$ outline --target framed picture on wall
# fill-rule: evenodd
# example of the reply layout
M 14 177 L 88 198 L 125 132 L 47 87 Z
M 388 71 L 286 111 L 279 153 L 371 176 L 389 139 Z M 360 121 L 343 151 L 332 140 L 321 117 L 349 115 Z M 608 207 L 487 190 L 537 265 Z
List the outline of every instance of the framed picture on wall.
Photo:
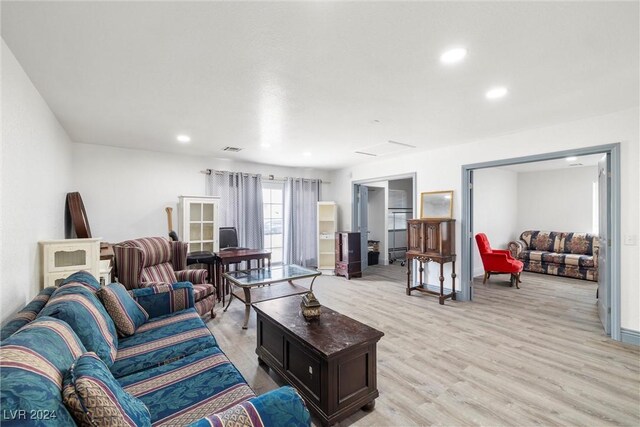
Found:
M 421 193 L 421 203 L 420 218 L 437 218 L 441 219 L 452 218 L 453 214 L 453 190 L 447 191 L 425 192 Z

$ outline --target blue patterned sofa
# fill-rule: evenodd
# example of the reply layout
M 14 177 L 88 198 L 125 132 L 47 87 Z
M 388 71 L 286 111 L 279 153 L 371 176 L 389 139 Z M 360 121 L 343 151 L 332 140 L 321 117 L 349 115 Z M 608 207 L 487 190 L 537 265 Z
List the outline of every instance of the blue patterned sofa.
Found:
M 560 232 L 554 232 L 534 230 L 527 230 L 522 233 L 519 240 L 510 242 L 508 248 L 514 258 L 521 260 L 524 264 L 524 271 L 542 273 L 594 281 L 598 281 L 598 254 L 599 248 L 598 237 L 592 234 L 584 233 Z
M 200 426 L 310 426 L 310 416 L 302 400 L 294 389 L 286 386 L 257 397 L 239 372 L 218 346 L 215 339 L 194 308 L 192 284 L 188 282 L 131 290 L 135 300 L 148 314 L 149 319 L 127 337 L 118 336 L 111 318 L 96 295 L 100 285 L 90 274 L 79 272 L 66 279 L 59 288 L 46 288 L 0 329 L 0 396 L 2 425 L 165 425 L 178 426 L 194 424 Z M 68 397 L 74 393 L 96 406 L 89 415 L 76 412 L 87 409 Z M 114 408 L 124 411 L 124 417 Z

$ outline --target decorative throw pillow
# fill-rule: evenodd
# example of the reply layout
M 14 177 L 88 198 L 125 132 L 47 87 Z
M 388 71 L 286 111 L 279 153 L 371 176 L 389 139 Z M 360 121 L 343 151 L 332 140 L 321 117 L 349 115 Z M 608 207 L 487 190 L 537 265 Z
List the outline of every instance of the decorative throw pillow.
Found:
M 69 325 L 60 320 L 49 317 L 38 317 L 2 342 L 0 348 L 0 425 L 27 425 L 66 426 L 73 425 L 73 419 L 63 403 L 61 393 L 64 378 L 74 361 L 87 351 L 81 341 Z M 37 414 L 37 418 L 27 418 L 32 414 Z
M 99 281 L 90 273 L 86 271 L 81 270 L 64 279 L 60 286 L 63 286 L 70 283 L 77 283 L 85 287 L 94 292 L 96 292 L 101 288 Z
M 64 379 L 62 395 L 64 403 L 77 422 L 82 426 L 151 426 L 149 410 L 143 402 L 124 391 L 101 359 L 93 351 L 82 355 L 73 363 Z
M 84 286 L 74 283 L 70 283 L 57 289 L 52 295 L 50 299 L 38 316 L 49 316 L 60 319 L 69 324 L 81 340 L 87 350 L 97 353 L 110 367 L 116 359 L 118 338 L 115 324 L 96 295 Z
M 98 294 L 108 312 L 115 324 L 117 331 L 120 336 L 128 336 L 133 335 L 136 329 L 147 321 L 149 317 L 148 313 L 135 301 L 123 285 L 119 283 L 113 283 L 99 289 Z

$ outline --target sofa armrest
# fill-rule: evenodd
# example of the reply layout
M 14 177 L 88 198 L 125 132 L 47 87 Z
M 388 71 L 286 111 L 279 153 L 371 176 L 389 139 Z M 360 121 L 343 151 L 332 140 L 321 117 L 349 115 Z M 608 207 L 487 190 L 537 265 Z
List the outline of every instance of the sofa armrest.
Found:
M 599 246 L 594 246 L 593 249 L 593 256 L 594 266 L 597 270 L 598 264 L 599 250 Z
M 188 270 L 175 271 L 175 275 L 179 281 L 186 281 L 190 282 L 194 284 L 202 284 L 207 283 L 208 270 L 204 269 L 186 269 Z
M 310 414 L 303 401 L 296 391 L 291 386 L 285 386 L 235 405 L 224 411 L 210 415 L 197 421 L 189 426 L 194 427 L 223 427 L 237 424 L 233 422 L 241 417 L 245 422 L 244 426 L 273 426 L 310 427 Z
M 508 245 L 508 249 L 510 253 L 513 258 L 518 259 L 520 254 L 523 251 L 527 249 L 527 245 L 525 241 L 523 240 L 518 240 L 516 241 L 511 241 Z
M 132 296 L 147 312 L 150 318 L 152 318 L 194 307 L 193 285 L 189 282 L 179 282 L 174 284 L 162 284 L 133 289 L 129 291 Z

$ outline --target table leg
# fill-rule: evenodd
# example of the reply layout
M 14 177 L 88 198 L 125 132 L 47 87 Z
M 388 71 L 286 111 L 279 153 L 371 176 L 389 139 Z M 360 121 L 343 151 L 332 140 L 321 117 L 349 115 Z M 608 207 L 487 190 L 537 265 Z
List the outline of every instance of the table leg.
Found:
M 452 275 L 451 273 L 452 281 L 452 300 L 456 300 L 455 285 L 456 274 L 455 271 L 455 261 L 452 261 Z
M 229 299 L 229 300 L 226 306 L 223 311 L 226 312 L 230 305 L 233 298 L 233 293 L 231 293 Z M 223 304 L 224 306 L 224 303 Z
M 407 260 L 407 282 L 406 295 L 411 295 L 411 273 L 412 259 L 410 258 L 408 259 Z
M 225 302 L 225 294 L 224 283 L 223 270 L 222 261 L 217 262 L 217 278 L 216 276 L 217 283 L 217 287 L 219 288 L 219 292 L 221 295 L 222 303 L 224 306 Z
M 244 294 L 245 298 L 245 320 L 242 329 L 247 329 L 250 315 L 251 305 L 251 297 L 250 288 L 248 287 L 243 287 Z
M 440 263 L 440 274 L 439 278 L 440 284 L 440 290 L 439 303 L 444 306 L 444 286 L 443 263 Z

